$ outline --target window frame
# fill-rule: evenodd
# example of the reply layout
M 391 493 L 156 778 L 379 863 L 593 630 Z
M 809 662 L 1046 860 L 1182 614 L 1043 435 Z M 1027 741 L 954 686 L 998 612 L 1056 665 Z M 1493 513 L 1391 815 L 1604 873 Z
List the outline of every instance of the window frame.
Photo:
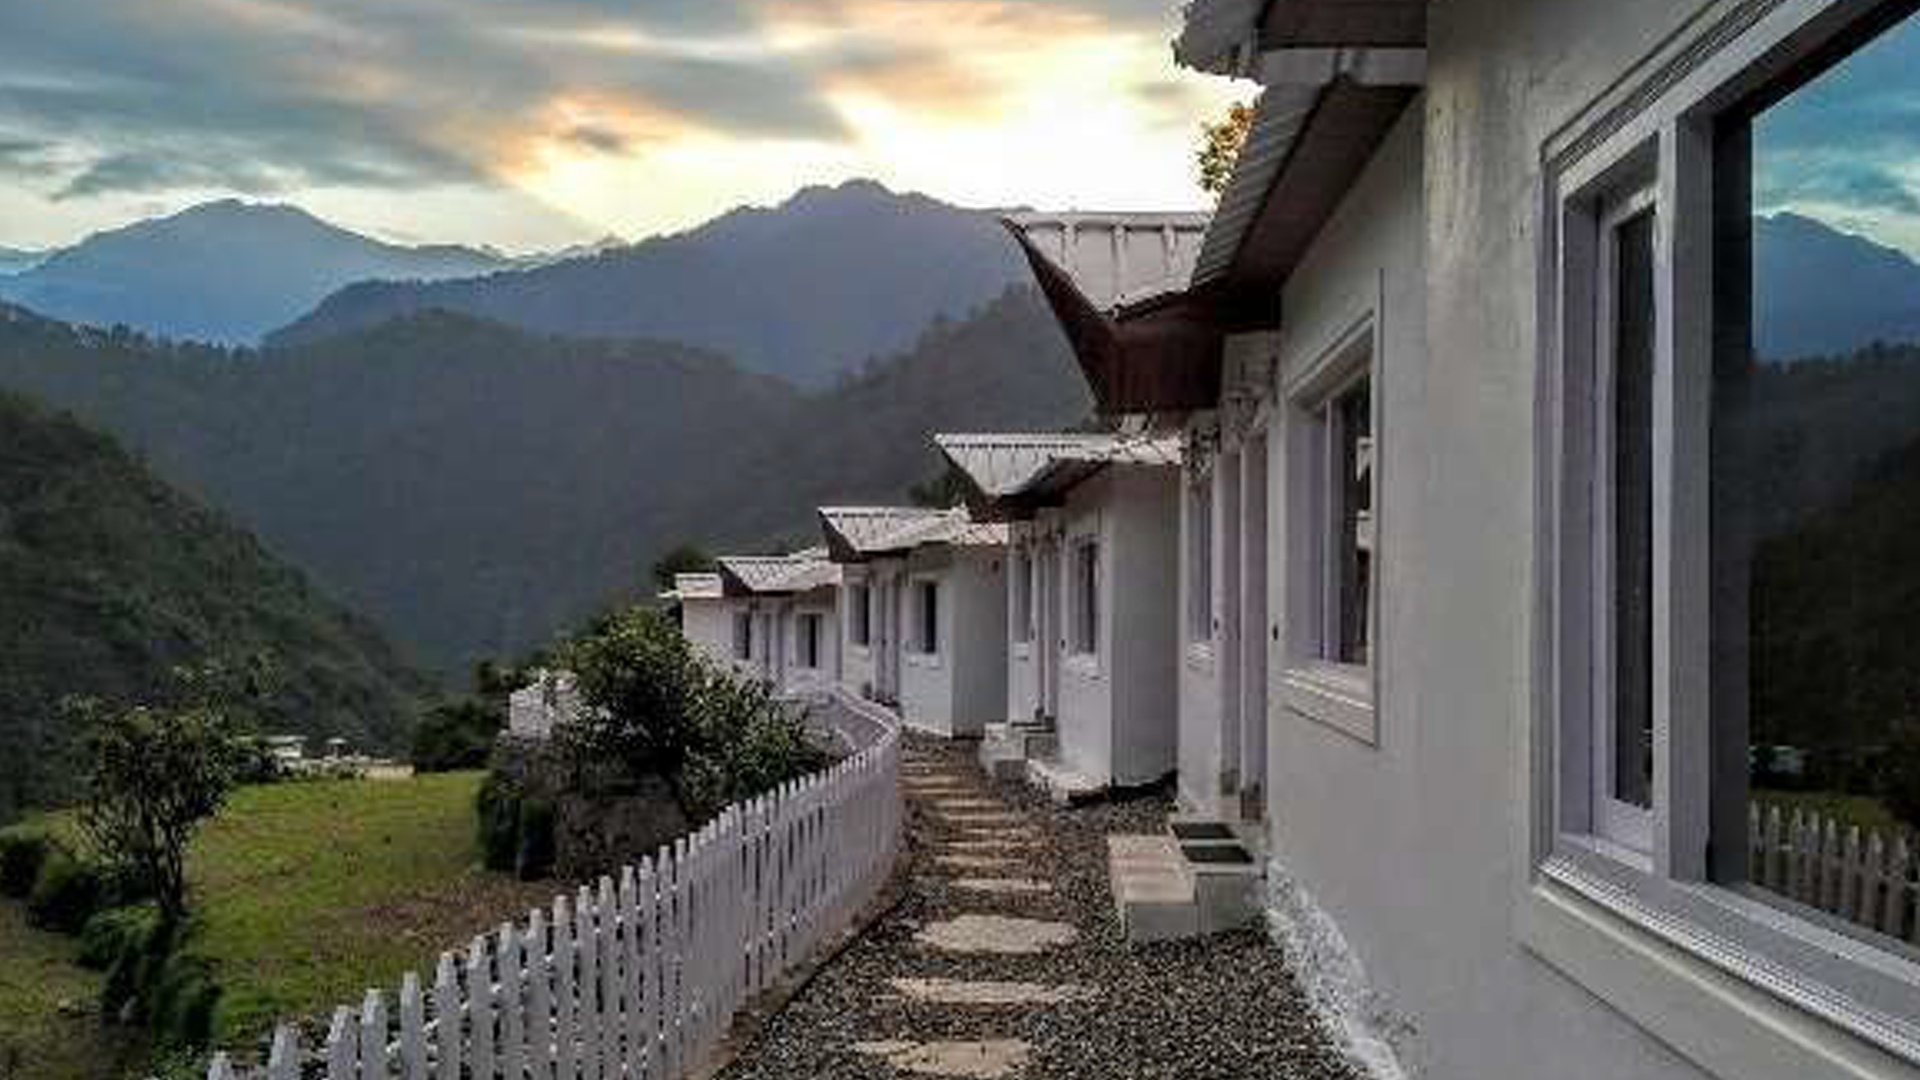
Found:
M 1196 467 L 1185 486 L 1188 518 L 1190 525 L 1187 577 L 1188 597 L 1186 627 L 1188 644 L 1204 648 L 1212 646 L 1216 639 L 1214 549 L 1215 478 L 1212 469 Z
M 848 642 L 855 647 L 864 649 L 870 647 L 872 640 L 872 590 L 870 585 L 862 581 L 848 585 Z
M 1014 554 L 1014 572 L 1012 576 L 1013 603 L 1012 608 L 1012 644 L 1021 648 L 1030 647 L 1036 636 L 1034 595 L 1036 574 L 1034 553 L 1023 544 Z
M 1284 564 L 1285 599 L 1277 703 L 1288 712 L 1326 726 L 1371 747 L 1379 747 L 1379 725 L 1375 706 L 1380 667 L 1378 620 L 1381 591 L 1383 399 L 1379 380 L 1381 297 L 1377 292 L 1329 341 L 1284 372 L 1280 393 L 1283 406 Z M 1368 383 L 1372 451 L 1371 486 L 1373 557 L 1369 559 L 1367 663 L 1358 665 L 1328 659 L 1329 638 L 1337 635 L 1337 615 L 1328 611 L 1329 595 L 1338 591 L 1338 569 L 1329 551 L 1339 526 L 1334 483 L 1336 431 L 1326 415 L 1342 397 L 1363 381 Z
M 936 577 L 917 577 L 912 579 L 913 619 L 912 652 L 917 656 L 936 657 L 940 655 L 941 636 L 939 628 L 941 582 Z
M 1920 962 L 1793 909 L 1709 878 L 1715 836 L 1744 844 L 1744 814 L 1713 798 L 1714 778 L 1731 766 L 1713 753 L 1712 667 L 1711 410 L 1718 304 L 1714 271 L 1721 216 L 1748 178 L 1715 174 L 1718 120 L 1784 83 L 1901 5 L 1853 0 L 1718 0 L 1543 144 L 1540 309 L 1542 364 L 1538 440 L 1534 671 L 1529 867 L 1516 916 L 1516 935 L 1533 951 L 1708 1068 L 1755 1076 L 1878 1075 L 1858 1050 L 1861 1042 L 1911 1068 L 1920 1061 Z M 1602 309 L 1597 292 L 1601 196 L 1649 181 L 1655 191 L 1654 316 L 1653 779 L 1650 843 L 1641 852 L 1613 841 L 1594 813 L 1594 636 L 1600 593 L 1583 540 L 1604 532 L 1592 506 L 1594 400 L 1580 373 L 1591 370 Z M 1660 993 L 1689 992 L 1699 1004 L 1681 1013 L 1657 1006 Z
M 753 612 L 745 607 L 733 612 L 732 625 L 732 659 L 741 662 L 751 662 L 753 658 Z
M 803 610 L 798 613 L 798 632 L 795 644 L 796 651 L 795 662 L 800 669 L 816 672 L 822 670 L 823 646 L 825 622 L 825 613 L 818 610 Z
M 1074 538 L 1070 544 L 1071 620 L 1067 637 L 1067 649 L 1069 657 L 1083 662 L 1097 660 L 1100 648 L 1101 587 L 1103 574 L 1100 538 L 1096 535 L 1090 534 Z

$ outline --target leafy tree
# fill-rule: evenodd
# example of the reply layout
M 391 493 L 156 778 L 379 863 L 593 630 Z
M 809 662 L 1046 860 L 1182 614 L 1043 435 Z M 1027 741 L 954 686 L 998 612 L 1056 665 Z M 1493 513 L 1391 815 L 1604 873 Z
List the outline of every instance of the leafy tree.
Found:
M 911 486 L 908 493 L 910 501 L 916 506 L 940 509 L 947 509 L 964 504 L 969 496 L 971 488 L 968 479 L 956 469 L 949 465 L 939 473 Z
M 1251 104 L 1238 103 L 1230 106 L 1225 116 L 1217 121 L 1202 121 L 1201 140 L 1195 156 L 1201 188 L 1216 197 L 1223 194 L 1230 181 L 1240 153 L 1251 127 L 1256 112 Z
M 441 772 L 484 767 L 502 725 L 501 710 L 495 704 L 478 697 L 457 697 L 439 701 L 425 711 L 415 729 L 411 760 L 416 772 Z
M 250 752 L 246 736 L 250 705 L 261 693 L 262 671 L 210 666 L 176 672 L 179 688 L 175 702 L 158 705 L 115 706 L 92 699 L 69 699 L 68 708 L 80 726 L 86 771 L 84 800 L 79 811 L 79 825 L 91 848 L 115 882 L 128 891 L 153 897 L 168 918 L 182 917 L 187 910 L 186 851 L 199 825 L 218 812 L 237 783 Z
M 673 548 L 653 563 L 652 570 L 653 579 L 661 590 L 673 589 L 677 574 L 713 572 L 717 564 L 712 555 L 696 544 L 683 543 Z

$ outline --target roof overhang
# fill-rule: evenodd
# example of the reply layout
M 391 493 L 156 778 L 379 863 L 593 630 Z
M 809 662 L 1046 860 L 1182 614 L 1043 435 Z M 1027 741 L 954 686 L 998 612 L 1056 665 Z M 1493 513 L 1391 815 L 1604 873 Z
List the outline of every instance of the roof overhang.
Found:
M 1102 414 L 1120 414 L 1210 408 L 1217 400 L 1220 384 L 1220 357 L 1225 335 L 1238 329 L 1275 328 L 1279 320 L 1277 292 L 1264 305 L 1230 288 L 1192 289 L 1163 294 L 1132 305 L 1104 312 L 1083 293 L 1071 275 L 1041 251 L 1015 222 L 1005 222 L 1028 260 L 1040 288 L 1068 340 Z
M 1186 10 L 1182 32 L 1174 43 L 1175 61 L 1189 68 L 1215 74 L 1254 77 L 1263 57 L 1280 52 L 1362 48 L 1377 50 L 1419 49 L 1425 47 L 1428 0 L 1192 0 Z
M 1125 466 L 1178 468 L 1183 459 L 1183 446 L 1177 436 L 1102 434 L 937 434 L 934 441 L 951 465 L 966 479 L 971 490 L 969 509 L 976 518 L 1002 521 L 1026 519 L 1040 508 L 1062 505 L 1069 491 L 1106 469 Z

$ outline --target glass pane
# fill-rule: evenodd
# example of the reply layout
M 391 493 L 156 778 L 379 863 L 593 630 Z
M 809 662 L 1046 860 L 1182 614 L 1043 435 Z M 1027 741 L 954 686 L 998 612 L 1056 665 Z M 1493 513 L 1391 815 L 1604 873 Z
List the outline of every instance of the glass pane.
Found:
M 1633 216 L 1614 231 L 1613 416 L 1612 461 L 1613 480 L 1612 581 L 1614 624 L 1614 664 L 1612 688 L 1612 796 L 1621 803 L 1651 808 L 1653 758 L 1652 667 L 1653 410 L 1655 335 L 1653 246 L 1654 218 L 1650 212 Z
M 1744 743 L 1745 761 L 1723 762 L 1723 783 L 1746 782 L 1744 875 L 1762 890 L 1828 911 L 1843 922 L 1916 941 L 1915 866 L 1898 864 L 1896 852 L 1914 848 L 1920 823 L 1920 210 L 1914 118 L 1920 107 L 1920 24 L 1909 18 L 1755 118 L 1751 130 L 1751 215 L 1734 214 L 1727 227 L 1750 226 L 1750 309 L 1721 313 L 1725 322 L 1750 332 L 1751 348 L 1718 357 L 1713 459 L 1717 650 L 1715 700 L 1743 707 L 1719 717 Z
M 1373 481 L 1370 382 L 1363 380 L 1333 401 L 1338 511 L 1335 526 L 1336 587 L 1331 659 L 1348 664 L 1363 665 L 1369 662 L 1369 598 L 1371 581 Z

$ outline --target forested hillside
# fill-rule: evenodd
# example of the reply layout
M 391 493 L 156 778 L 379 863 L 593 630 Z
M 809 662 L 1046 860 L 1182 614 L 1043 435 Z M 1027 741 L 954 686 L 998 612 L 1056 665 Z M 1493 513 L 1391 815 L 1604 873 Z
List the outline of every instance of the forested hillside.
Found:
M 909 350 L 811 396 L 779 380 L 744 373 L 714 353 L 658 342 L 600 342 L 542 336 L 463 316 L 432 311 L 239 364 L 226 352 L 74 328 L 0 308 L 0 383 L 45 397 L 116 433 L 148 457 L 157 471 L 226 510 L 447 679 L 460 679 L 478 658 L 518 654 L 606 604 L 649 587 L 647 567 L 683 540 L 721 546 L 813 534 L 812 508 L 824 500 L 899 498 L 938 467 L 926 436 L 944 428 L 1061 426 L 1085 415 L 1088 399 L 1062 339 L 1035 293 L 1017 289 L 962 320 L 937 323 Z
M 268 653 L 285 681 L 266 719 L 274 731 L 347 736 L 363 747 L 399 749 L 423 681 L 404 667 L 374 628 L 328 600 L 300 573 L 275 561 L 247 532 L 158 480 L 110 439 L 10 393 L 0 392 L 0 635 L 0 822 L 25 801 L 57 800 L 67 791 L 66 731 L 56 708 L 63 695 L 82 694 L 141 701 L 166 688 L 171 667 Z

